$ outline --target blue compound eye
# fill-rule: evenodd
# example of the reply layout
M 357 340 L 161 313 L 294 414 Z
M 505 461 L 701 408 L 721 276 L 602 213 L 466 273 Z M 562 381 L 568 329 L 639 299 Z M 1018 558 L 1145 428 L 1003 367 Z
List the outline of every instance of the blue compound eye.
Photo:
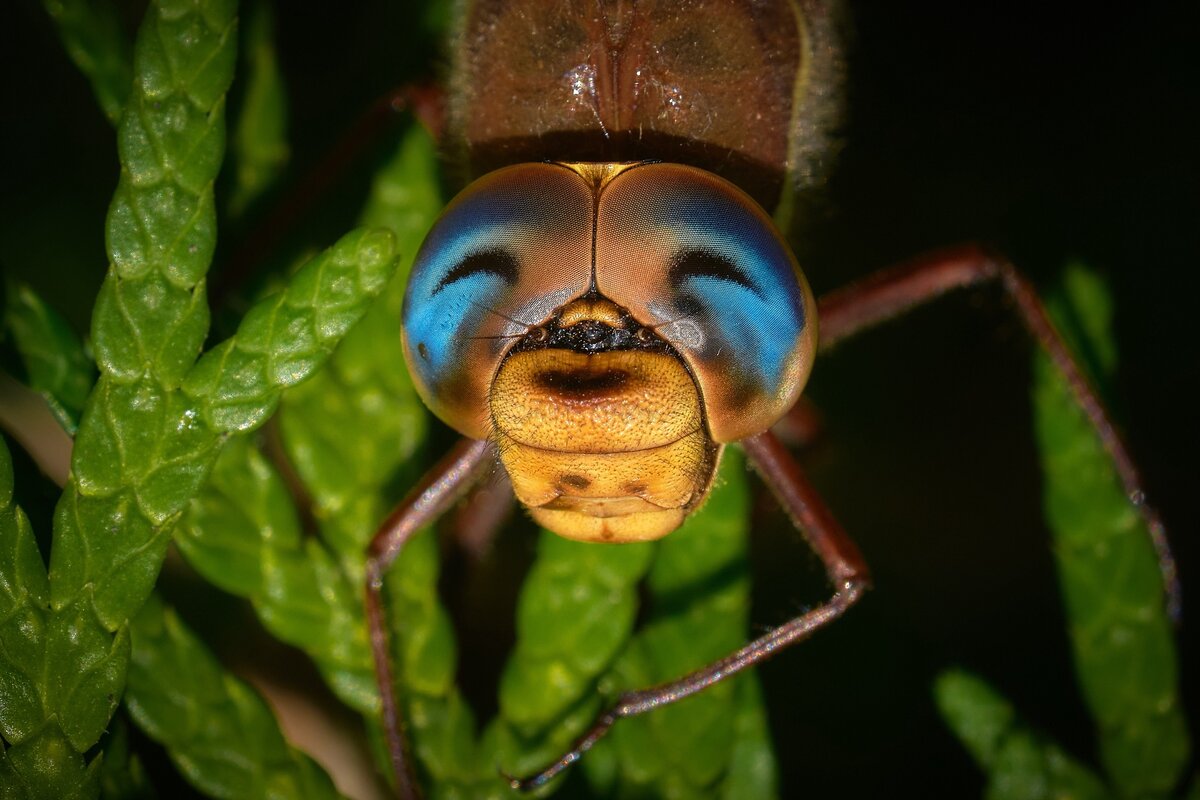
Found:
M 469 185 L 446 209 L 422 245 L 413 266 L 403 308 L 403 336 L 408 364 L 422 399 L 444 421 L 465 435 L 483 439 L 490 431 L 487 393 L 506 350 L 520 337 L 545 320 L 557 308 L 585 291 L 590 283 L 594 201 L 591 187 L 565 166 L 528 163 L 494 172 Z
M 815 303 L 792 254 L 761 207 L 733 185 L 700 169 L 670 164 L 647 164 L 624 172 L 603 190 L 598 202 L 596 240 L 596 278 L 598 290 L 668 341 L 686 361 L 702 392 L 708 424 L 714 441 L 727 442 L 765 431 L 796 401 L 810 370 L 816 343 Z
M 405 299 L 403 333 L 407 360 L 422 398 L 441 419 L 468 436 L 483 438 L 491 433 L 487 394 L 506 353 L 570 302 L 584 295 L 607 298 L 672 346 L 688 368 L 701 392 L 708 432 L 716 442 L 730 442 L 766 430 L 797 400 L 810 369 L 816 342 L 814 301 L 793 257 L 763 210 L 732 184 L 702 170 L 678 165 L 648 163 L 616 165 L 525 164 L 497 171 L 468 186 L 446 209 L 418 253 Z

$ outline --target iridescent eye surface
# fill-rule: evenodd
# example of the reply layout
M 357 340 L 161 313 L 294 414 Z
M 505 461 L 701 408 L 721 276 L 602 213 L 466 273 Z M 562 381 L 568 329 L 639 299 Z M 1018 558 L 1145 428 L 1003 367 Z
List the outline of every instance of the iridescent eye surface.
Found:
M 594 202 L 591 187 L 575 173 L 558 165 L 524 164 L 493 172 L 470 185 L 448 206 L 427 237 L 416 258 L 404 301 L 403 330 L 407 362 L 423 400 L 443 421 L 469 437 L 486 438 L 490 433 L 487 393 L 504 353 L 521 337 L 547 319 L 555 309 L 587 290 L 590 281 Z
M 673 164 L 648 164 L 622 173 L 601 194 L 598 205 L 596 240 L 596 274 L 599 291 L 621 306 L 677 349 L 700 385 L 711 435 L 717 442 L 729 442 L 767 430 L 796 401 L 811 369 L 816 340 L 815 303 L 792 254 L 761 207 L 733 185 L 704 170 Z
M 766 430 L 796 401 L 811 367 L 816 338 L 814 302 L 790 252 L 762 209 L 733 185 L 703 170 L 678 165 L 645 163 L 598 170 L 595 165 L 527 164 L 500 170 L 473 183 L 455 199 L 432 230 L 417 257 L 404 304 L 404 337 L 410 366 L 424 400 L 446 423 L 476 439 L 490 435 L 487 392 L 506 353 L 525 337 L 531 337 L 568 302 L 592 291 L 624 308 L 646 331 L 672 345 L 698 384 L 710 437 L 724 443 Z

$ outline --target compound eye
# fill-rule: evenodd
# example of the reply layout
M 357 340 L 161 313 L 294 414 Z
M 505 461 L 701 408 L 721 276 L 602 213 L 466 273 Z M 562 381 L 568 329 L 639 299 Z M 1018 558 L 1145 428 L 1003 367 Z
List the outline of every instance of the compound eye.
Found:
M 603 294 L 627 308 L 633 316 L 675 347 L 688 365 L 701 390 L 710 434 L 718 442 L 734 441 L 766 430 L 786 412 L 798 397 L 809 372 L 816 344 L 815 303 L 793 256 L 766 213 L 737 187 L 705 171 L 680 165 L 648 164 L 621 173 L 601 196 L 597 222 L 597 285 Z
M 508 347 L 545 321 L 557 307 L 586 290 L 591 276 L 592 193 L 589 186 L 573 171 L 550 164 L 524 164 L 490 173 L 464 189 L 450 204 L 428 234 L 415 259 L 404 301 L 403 330 L 406 360 L 418 391 L 429 408 L 451 427 L 472 438 L 487 438 L 492 427 L 487 402 L 489 386 Z
M 519 266 L 516 255 L 500 246 L 493 249 L 471 253 L 456 264 L 440 279 L 433 291 L 434 296 L 447 287 L 464 280 L 493 276 L 509 286 L 515 285 L 519 274 Z
M 694 278 L 711 278 L 715 280 L 722 280 L 742 286 L 756 292 L 757 288 L 742 268 L 734 261 L 722 253 L 703 249 L 686 249 L 680 251 L 673 259 L 668 270 L 668 279 L 671 286 L 679 286 Z

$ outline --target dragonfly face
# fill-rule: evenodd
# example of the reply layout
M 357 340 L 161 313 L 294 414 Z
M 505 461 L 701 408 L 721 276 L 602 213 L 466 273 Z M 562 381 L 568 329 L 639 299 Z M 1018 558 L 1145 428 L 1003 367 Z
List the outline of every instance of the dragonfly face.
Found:
M 723 179 L 691 166 L 639 162 L 522 164 L 493 172 L 467 187 L 447 208 L 418 253 L 405 302 L 403 331 L 406 355 L 422 398 L 442 420 L 469 437 L 494 438 L 517 495 L 539 523 L 568 538 L 607 541 L 655 539 L 675 530 L 708 492 L 723 444 L 767 430 L 797 399 L 809 374 L 816 343 L 815 305 L 806 281 L 768 216 L 747 195 Z

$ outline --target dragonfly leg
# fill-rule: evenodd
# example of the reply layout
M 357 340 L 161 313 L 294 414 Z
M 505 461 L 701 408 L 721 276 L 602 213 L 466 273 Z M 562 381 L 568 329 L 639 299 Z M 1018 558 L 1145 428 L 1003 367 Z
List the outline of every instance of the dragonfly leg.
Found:
M 397 794 L 403 800 L 415 800 L 420 794 L 410 759 L 397 695 L 382 594 L 384 574 L 401 553 L 408 539 L 422 527 L 436 519 L 460 498 L 496 461 L 490 441 L 463 439 L 425 475 L 381 525 L 368 547 L 365 572 L 365 604 L 369 637 L 382 704 L 382 715 L 387 746 L 397 784 Z
M 1181 606 L 1181 591 L 1175 564 L 1162 521 L 1153 507 L 1147 502 L 1136 467 L 1105 408 L 1050 319 L 1031 282 L 1008 261 L 975 244 L 937 251 L 873 274 L 819 299 L 818 308 L 822 349 L 901 314 L 914 307 L 958 289 L 997 282 L 1008 295 L 1026 329 L 1064 377 L 1075 400 L 1099 436 L 1116 469 L 1127 497 L 1135 505 L 1150 533 L 1164 581 L 1165 599 L 1169 615 L 1178 620 Z
M 792 456 L 775 435 L 768 431 L 741 441 L 751 464 L 761 475 L 798 529 L 821 559 L 834 590 L 833 596 L 824 603 L 774 629 L 727 656 L 674 681 L 623 694 L 574 744 L 571 750 L 538 774 L 525 778 L 509 778 L 514 789 L 531 790 L 541 786 L 575 762 L 600 739 L 617 720 L 638 715 L 689 696 L 764 660 L 784 648 L 805 638 L 839 617 L 858 600 L 869 585 L 869 573 L 858 548 L 842 529 Z
M 490 551 L 495 537 L 511 517 L 516 506 L 516 500 L 508 474 L 503 470 L 497 470 L 489 479 L 479 481 L 473 488 L 469 495 L 458 507 L 449 521 L 450 534 L 458 548 L 472 561 L 479 561 L 485 558 Z

